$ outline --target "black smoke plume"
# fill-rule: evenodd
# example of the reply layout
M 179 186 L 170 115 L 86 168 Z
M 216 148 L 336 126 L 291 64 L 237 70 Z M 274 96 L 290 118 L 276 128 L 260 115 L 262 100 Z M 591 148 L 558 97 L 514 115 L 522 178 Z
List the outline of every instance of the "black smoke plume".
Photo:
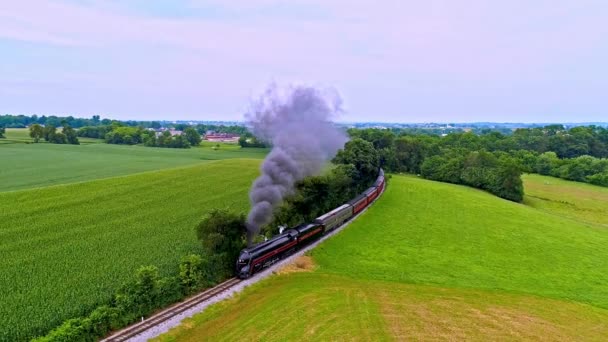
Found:
M 285 197 L 293 194 L 295 183 L 308 176 L 319 174 L 324 164 L 334 156 L 347 140 L 345 133 L 334 125 L 331 120 L 336 114 L 342 111 L 340 98 L 336 91 L 323 91 L 309 86 L 296 86 L 285 88 L 279 88 L 275 85 L 271 85 L 259 99 L 253 102 L 251 109 L 246 115 L 249 125 L 256 136 L 272 144 L 272 149 L 261 165 L 261 176 L 254 181 L 250 194 L 252 207 L 247 219 L 248 237 L 249 246 L 262 226 L 272 221 L 274 211 L 281 203 Z

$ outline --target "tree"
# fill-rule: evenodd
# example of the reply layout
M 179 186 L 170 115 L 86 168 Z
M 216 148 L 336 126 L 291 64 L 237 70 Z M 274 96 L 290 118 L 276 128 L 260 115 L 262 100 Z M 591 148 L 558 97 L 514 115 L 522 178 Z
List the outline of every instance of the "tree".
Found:
M 212 265 L 218 267 L 217 274 L 229 276 L 234 272 L 234 265 L 240 252 L 245 246 L 245 236 L 246 230 L 244 214 L 236 214 L 225 209 L 214 209 L 205 216 L 196 228 L 196 233 L 198 238 L 201 242 L 206 253 L 209 257 Z
M 50 125 L 46 125 L 43 132 L 43 136 L 45 140 L 45 141 L 50 142 L 53 138 L 56 133 L 56 128 L 54 125 L 48 124 Z
M 106 133 L 104 138 L 107 143 L 114 144 L 122 144 L 131 145 L 138 144 L 142 142 L 142 131 L 140 128 L 123 126 L 117 122 L 113 122 L 110 132 Z
M 185 129 L 183 133 L 191 146 L 199 146 L 201 142 L 201 136 L 193 127 L 189 127 Z
M 518 164 L 512 159 L 505 159 L 500 161 L 500 164 L 495 174 L 494 183 L 491 185 L 489 190 L 496 195 L 511 201 L 520 202 L 523 200 L 524 192 L 523 184 L 521 178 L 521 171 Z
M 1 126 L 0 127 L 0 138 L 5 138 L 5 128 Z
M 65 135 L 67 143 L 71 144 L 78 145 L 80 144 L 75 130 L 71 127 L 69 125 L 65 125 L 63 128 L 62 133 Z
M 374 147 L 373 144 L 360 138 L 355 138 L 346 143 L 344 149 L 339 151 L 334 159 L 334 163 L 341 164 L 353 164 L 358 172 L 357 183 L 366 183 L 365 181 L 374 179 L 377 175 L 379 167 L 379 158 L 378 153 Z M 358 180 L 365 180 L 361 182 Z
M 44 134 L 44 131 L 42 127 L 38 124 L 34 124 L 29 126 L 29 134 L 31 138 L 33 138 L 35 143 L 38 143 L 41 138 L 43 138 Z
M 66 144 L 67 142 L 67 138 L 65 134 L 61 132 L 51 134 L 49 142 L 56 144 Z
M 538 173 L 542 175 L 548 175 L 552 174 L 552 170 L 560 166 L 560 161 L 555 152 L 545 152 L 540 155 L 537 159 L 535 170 Z
M 395 156 L 397 165 L 396 166 L 398 171 L 416 173 L 416 174 L 420 173 L 420 168 L 427 154 L 427 147 L 420 137 L 404 136 L 395 140 L 394 144 L 395 146 Z

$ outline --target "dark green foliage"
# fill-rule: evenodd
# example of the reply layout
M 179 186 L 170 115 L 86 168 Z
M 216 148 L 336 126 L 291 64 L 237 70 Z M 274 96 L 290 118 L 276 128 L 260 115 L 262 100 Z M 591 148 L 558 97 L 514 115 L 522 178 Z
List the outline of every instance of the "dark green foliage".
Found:
M 0 127 L 0 138 L 5 138 L 5 127 L 1 126 Z
M 49 141 L 50 143 L 59 144 L 67 144 L 68 142 L 67 137 L 64 133 L 60 132 L 57 132 L 50 135 L 49 136 Z
M 251 147 L 264 148 L 269 146 L 269 145 L 262 141 L 257 139 L 254 135 L 248 132 L 242 134 L 241 135 L 238 142 L 241 147 Z
M 523 201 L 524 189 L 521 177 L 521 170 L 518 164 L 513 159 L 509 158 L 500 160 L 498 167 L 494 174 L 492 181 L 488 190 L 494 194 L 502 198 L 517 202 Z
M 52 125 L 48 125 L 44 127 L 43 134 L 45 141 L 49 142 L 53 139 L 55 134 L 56 134 L 56 127 Z
M 354 166 L 357 171 L 355 182 L 359 184 L 363 183 L 367 183 L 371 180 L 377 177 L 379 166 L 380 166 L 378 153 L 373 144 L 360 138 L 354 138 L 346 143 L 344 149 L 339 151 L 333 161 L 334 163 L 341 164 L 350 164 Z
M 560 166 L 560 161 L 555 152 L 545 152 L 538 157 L 535 169 L 536 172 L 542 175 L 551 175 L 551 171 L 556 168 Z
M 82 127 L 77 130 L 77 133 L 78 137 L 85 137 L 92 138 L 103 139 L 105 138 L 105 134 L 110 131 L 111 127 L 109 126 L 104 125 L 100 125 L 98 126 L 88 126 Z
M 187 127 L 183 132 L 187 141 L 188 141 L 191 146 L 199 146 L 201 142 L 201 136 L 197 131 L 196 129 L 192 127 Z
M 231 276 L 234 271 L 234 265 L 240 252 L 245 246 L 245 236 L 246 230 L 244 214 L 236 214 L 224 209 L 214 209 L 206 215 L 196 228 L 196 233 L 204 248 L 209 257 L 211 265 L 218 268 L 214 273 L 222 276 Z
M 68 125 L 64 125 L 62 132 L 64 136 L 65 134 L 66 139 L 66 143 L 70 144 L 79 145 L 80 143 L 77 136 L 76 131 Z
M 65 342 L 80 341 L 91 342 L 96 340 L 94 336 L 90 333 L 92 329 L 91 322 L 88 318 L 74 318 L 66 321 L 60 326 L 44 337 L 33 340 L 36 342 Z
M 315 218 L 343 204 L 353 198 L 371 184 L 365 183 L 357 184 L 354 179 L 358 176 L 358 172 L 353 164 L 340 164 L 325 175 L 307 178 L 296 184 L 296 194 L 286 199 L 275 214 L 273 222 L 263 228 L 263 233 L 268 236 L 277 235 L 279 226 L 291 227 L 306 222 L 310 222 Z
M 23 115 L 0 115 L 0 126 L 4 126 L 10 128 L 24 128 L 30 125 L 34 124 L 60 126 L 68 125 L 75 128 L 79 128 L 87 126 L 91 126 L 108 125 L 112 123 L 112 120 L 106 119 L 101 120 L 100 115 L 93 115 L 90 119 L 82 118 L 74 118 L 73 116 L 61 117 L 52 115 L 47 117 L 43 115 L 39 117 L 36 115 L 29 116 Z M 160 128 L 160 123 L 156 122 L 142 121 L 123 121 L 122 124 L 129 126 L 138 126 Z M 153 126 L 158 125 L 158 127 Z
M 104 138 L 107 143 L 114 144 L 135 145 L 143 142 L 142 133 L 142 129 L 134 127 L 118 127 L 114 126 L 111 131 L 105 134 Z
M 186 294 L 189 294 L 203 287 L 210 285 L 212 276 L 209 271 L 210 266 L 208 261 L 209 260 L 198 255 L 192 254 L 182 258 L 179 268 L 180 272 L 179 274 L 180 284 Z
M 175 135 L 172 136 L 169 131 L 163 131 L 157 138 L 154 132 L 147 132 L 144 136 L 144 145 L 151 147 L 179 148 L 190 148 L 190 142 L 185 134 Z
M 397 171 L 414 173 L 417 174 L 422 170 L 420 169 L 425 157 L 428 153 L 429 148 L 424 140 L 408 136 L 403 136 L 395 140 L 395 155 L 396 163 L 395 170 Z
M 41 125 L 37 124 L 34 124 L 29 127 L 29 134 L 32 139 L 33 137 L 34 143 L 38 143 L 40 139 L 44 137 L 44 129 Z
M 595 174 L 590 176 L 587 176 L 587 181 L 592 184 L 608 187 L 608 171 L 603 171 L 605 172 Z
M 521 171 L 517 162 L 507 155 L 499 159 L 493 154 L 486 151 L 470 152 L 463 156 L 452 151 L 452 153 L 433 156 L 426 159 L 421 167 L 423 176 L 429 179 L 458 184 L 463 184 L 477 188 L 486 190 L 500 197 L 517 202 L 523 201 L 523 184 L 521 180 Z
M 157 309 L 178 301 L 186 294 L 212 284 L 205 279 L 208 275 L 209 265 L 205 263 L 200 256 L 190 255 L 183 258 L 180 267 L 180 278 L 174 277 L 160 277 L 157 268 L 153 266 L 142 267 L 137 270 L 134 281 L 124 284 L 114 297 L 112 303 L 99 306 L 87 316 L 68 320 L 50 332 L 46 336 L 35 339 L 36 342 L 63 341 L 67 342 L 78 341 L 96 341 L 110 332 L 126 326 L 150 314 Z
M 545 127 L 518 129 L 511 134 L 490 130 L 483 130 L 475 132 L 453 132 L 439 136 L 432 133 L 407 129 L 367 129 L 359 130 L 351 128 L 348 132 L 354 141 L 362 139 L 372 144 L 377 152 L 380 164 L 388 172 L 406 172 L 420 174 L 427 178 L 448 182 L 465 184 L 490 191 L 505 198 L 514 199 L 520 198 L 518 184 L 510 180 L 499 187 L 499 180 L 490 180 L 498 176 L 497 169 L 503 166 L 498 160 L 504 161 L 509 156 L 521 172 L 533 172 L 583 182 L 593 182 L 599 185 L 603 184 L 601 175 L 608 170 L 608 129 L 596 126 L 576 127 L 567 130 L 561 125 L 550 125 Z M 340 152 L 334 162 L 348 162 L 349 158 L 362 152 L 353 149 L 354 153 Z M 511 179 L 505 174 L 517 174 L 512 167 L 509 172 L 502 173 L 503 179 Z M 502 191 L 511 183 L 513 193 Z M 479 154 L 468 154 L 475 151 Z

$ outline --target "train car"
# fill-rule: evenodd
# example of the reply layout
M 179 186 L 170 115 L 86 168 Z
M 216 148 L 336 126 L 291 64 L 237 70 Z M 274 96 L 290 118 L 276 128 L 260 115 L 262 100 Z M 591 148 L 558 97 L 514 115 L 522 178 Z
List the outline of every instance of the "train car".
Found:
M 381 169 L 380 168 L 379 175 L 373 185 L 379 189 L 378 191 L 381 192 L 384 190 L 385 184 L 385 180 L 384 171 Z
M 293 253 L 302 246 L 311 242 L 325 233 L 334 229 L 361 211 L 377 198 L 384 189 L 386 185 L 386 180 L 384 176 L 384 171 L 380 168 L 378 177 L 372 187 L 368 188 L 365 192 L 343 205 L 319 217 L 312 223 L 303 224 L 288 230 L 281 234 L 274 237 L 269 240 L 252 247 L 244 249 L 239 256 L 236 265 L 236 272 L 238 277 L 242 279 L 248 278 L 253 274 L 275 263 L 285 257 Z
M 323 225 L 316 223 L 306 223 L 300 225 L 293 228 L 294 230 L 298 231 L 298 235 L 297 239 L 299 248 L 304 245 L 308 243 L 313 241 L 319 237 L 323 235 L 324 231 Z
M 363 194 L 362 194 L 351 200 L 352 201 L 347 202 L 350 206 L 351 204 L 353 216 L 357 214 L 364 209 L 367 205 L 367 197 Z
M 261 270 L 275 263 L 287 255 L 289 255 L 296 251 L 298 242 L 298 230 L 290 229 L 285 232 L 272 238 L 269 240 L 252 247 L 244 249 L 239 256 L 237 263 L 237 274 L 239 278 L 244 279 Z
M 352 209 L 349 204 L 345 204 L 315 219 L 314 223 L 320 224 L 324 226 L 326 233 L 334 229 L 353 216 Z
M 363 194 L 366 196 L 367 200 L 367 204 L 369 205 L 373 200 L 377 198 L 378 194 L 378 188 L 376 187 L 369 187 Z

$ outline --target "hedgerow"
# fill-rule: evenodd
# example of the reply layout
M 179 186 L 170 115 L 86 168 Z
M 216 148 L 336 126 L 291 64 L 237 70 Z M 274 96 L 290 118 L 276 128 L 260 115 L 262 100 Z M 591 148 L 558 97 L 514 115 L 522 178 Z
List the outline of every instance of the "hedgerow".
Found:
M 124 284 L 114 295 L 111 301 L 98 307 L 86 316 L 69 319 L 46 335 L 35 339 L 34 342 L 59 342 L 82 341 L 94 341 L 114 330 L 120 329 L 149 315 L 158 309 L 180 300 L 192 293 L 216 283 L 216 277 L 206 258 L 199 255 L 191 254 L 182 258 L 179 267 L 179 277 L 160 277 L 158 268 L 154 266 L 143 266 L 138 269 L 133 280 Z

